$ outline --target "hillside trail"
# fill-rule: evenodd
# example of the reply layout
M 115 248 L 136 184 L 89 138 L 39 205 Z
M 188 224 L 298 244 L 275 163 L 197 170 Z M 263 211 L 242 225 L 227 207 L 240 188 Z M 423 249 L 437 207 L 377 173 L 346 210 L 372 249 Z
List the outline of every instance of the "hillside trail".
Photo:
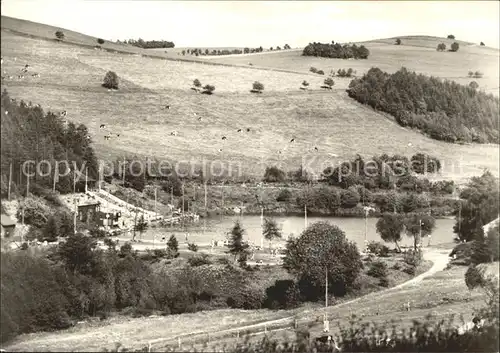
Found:
M 430 269 L 423 273 L 405 282 L 393 287 L 376 292 L 371 293 L 330 307 L 330 312 L 346 305 L 352 304 L 362 300 L 376 299 L 389 292 L 395 291 L 404 287 L 413 286 L 417 285 L 425 279 L 445 269 L 449 261 L 449 249 L 436 249 L 432 248 L 424 248 L 423 255 L 423 259 L 433 263 Z M 190 332 L 171 338 L 166 339 L 164 338 L 148 341 L 149 344 L 166 343 L 172 341 L 177 341 L 180 337 L 188 340 L 209 334 L 217 335 L 221 335 L 234 332 L 253 330 L 261 328 L 267 332 L 278 331 L 283 329 L 282 327 L 271 329 L 268 326 L 283 324 L 294 321 L 297 316 L 304 314 L 309 316 L 315 312 L 323 314 L 325 308 L 311 310 L 304 310 L 295 314 L 295 315 L 279 319 L 275 319 L 249 325 L 238 326 L 228 329 L 217 331 L 216 332 L 207 330 L 202 332 L 198 331 L 194 332 Z

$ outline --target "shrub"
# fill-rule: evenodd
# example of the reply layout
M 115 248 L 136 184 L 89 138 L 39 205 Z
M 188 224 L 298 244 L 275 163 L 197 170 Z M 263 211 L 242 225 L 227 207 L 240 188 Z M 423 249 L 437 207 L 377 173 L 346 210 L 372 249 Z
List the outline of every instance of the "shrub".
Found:
M 352 208 L 356 206 L 359 202 L 360 200 L 360 196 L 356 190 L 354 189 L 350 189 L 346 190 L 343 190 L 341 194 L 341 206 L 344 208 Z
M 414 266 L 408 266 L 403 269 L 403 272 L 407 273 L 409 275 L 414 276 L 416 272 L 416 270 Z
M 381 252 L 381 250 L 384 246 L 385 245 L 380 242 L 374 241 L 370 241 L 367 245 L 367 249 L 369 253 L 377 255 Z
M 102 45 L 102 43 L 103 45 L 105 41 L 103 39 L 99 38 L 97 40 L 98 44 Z
M 257 81 L 255 81 L 252 86 L 253 87 L 252 92 L 255 93 L 261 93 L 264 89 L 264 85 L 261 83 Z
M 476 81 L 472 81 L 469 83 L 469 87 L 474 90 L 476 90 L 479 86 L 477 82 Z
M 194 86 L 198 88 L 202 86 L 201 82 L 197 79 L 193 80 L 193 86 Z
M 446 37 L 449 39 L 455 39 L 455 36 L 451 34 Z
M 55 32 L 55 35 L 58 40 L 63 40 L 65 36 L 63 32 L 59 30 Z
M 474 78 L 481 78 L 483 77 L 483 73 L 479 71 L 475 71 L 473 75 Z
M 105 76 L 104 79 L 104 84 L 103 82 L 102 86 L 109 89 L 118 89 L 118 83 L 119 85 L 118 77 L 116 73 L 112 71 L 108 71 Z
M 208 85 L 208 84 L 203 87 L 203 92 L 201 93 L 211 95 L 215 89 L 215 86 L 211 85 Z
M 378 260 L 376 261 L 371 262 L 369 270 L 367 272 L 368 275 L 377 278 L 383 278 L 387 276 L 387 265 L 383 262 Z
M 485 282 L 483 269 L 480 268 L 476 266 L 472 265 L 467 270 L 465 274 L 465 282 L 467 286 L 469 289 L 473 289 L 477 287 L 483 286 Z
M 310 67 L 310 72 L 315 73 L 317 73 L 318 69 L 314 67 Z
M 318 70 L 316 73 L 320 75 L 324 75 L 324 71 L 322 70 Z
M 388 287 L 389 285 L 389 281 L 387 277 L 381 277 L 379 281 L 379 285 L 383 287 Z
M 40 228 L 44 227 L 49 218 L 51 214 L 50 210 L 40 198 L 36 197 L 29 197 L 24 199 L 23 205 L 19 207 L 16 215 L 17 219 L 21 220 L 23 216 L 23 208 L 24 210 L 24 220 L 25 224 L 32 225 L 33 227 Z
M 423 258 L 422 253 L 422 252 L 418 250 L 416 251 L 412 249 L 407 251 L 404 255 L 404 262 L 412 267 L 415 267 L 419 266 Z
M 451 51 L 454 52 L 458 51 L 459 49 L 459 44 L 456 42 L 455 42 L 451 44 Z
M 189 265 L 193 267 L 196 267 L 206 265 L 210 265 L 213 263 L 212 262 L 209 258 L 208 254 L 201 254 L 201 256 L 194 256 L 189 258 L 188 261 Z
M 286 189 L 281 189 L 279 194 L 278 195 L 276 199 L 279 202 L 286 202 L 290 200 L 292 196 L 292 194 L 290 190 Z
M 329 77 L 324 80 L 324 85 L 330 88 L 331 89 L 332 85 L 333 87 L 335 83 L 334 80 L 330 77 Z
M 485 46 L 485 43 L 481 41 L 480 44 L 480 46 Z
M 198 248 L 198 246 L 196 244 L 192 243 L 188 243 L 188 250 L 195 252 L 197 252 Z
M 446 50 L 446 45 L 444 43 L 440 43 L 439 45 L 438 43 L 437 50 L 438 51 L 442 51 Z
M 285 180 L 286 176 L 285 172 L 275 166 L 270 166 L 272 167 L 266 167 L 263 180 L 267 182 L 282 182 Z
M 398 37 L 395 42 L 396 45 L 401 45 L 401 41 Z
M 264 307 L 275 310 L 278 309 L 290 309 L 296 307 L 300 302 L 300 293 L 299 289 L 294 281 L 290 280 L 277 280 L 274 284 L 266 289 L 266 297 L 264 303 Z

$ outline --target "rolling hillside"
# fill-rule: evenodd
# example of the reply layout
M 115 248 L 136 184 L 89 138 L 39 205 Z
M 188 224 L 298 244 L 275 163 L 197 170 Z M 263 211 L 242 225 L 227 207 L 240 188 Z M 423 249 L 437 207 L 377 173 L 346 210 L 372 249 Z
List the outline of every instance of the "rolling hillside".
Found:
M 100 158 L 116 158 L 126 154 L 198 162 L 220 160 L 233 165 L 233 172 L 240 169 L 245 175 L 261 177 L 267 165 L 278 164 L 285 170 L 296 170 L 302 163 L 319 173 L 327 166 L 358 154 L 368 157 L 382 153 L 411 155 L 420 152 L 432 154 L 443 160 L 443 178 L 464 178 L 480 174 L 485 167 L 498 176 L 499 147 L 487 145 L 454 145 L 430 139 L 416 132 L 402 128 L 390 118 L 353 101 L 344 93 L 350 79 L 337 79 L 332 93 L 319 89 L 324 77 L 307 72 L 309 67 L 327 68 L 354 67 L 360 73 L 374 64 L 385 70 L 397 70 L 402 63 L 415 63 L 430 73 L 446 75 L 466 75 L 468 69 L 481 69 L 486 75 L 496 62 L 498 85 L 498 54 L 487 48 L 475 48 L 489 54 L 482 56 L 476 52 L 438 53 L 434 49 L 372 43 L 368 47 L 372 54 L 368 60 L 341 60 L 300 57 L 300 51 L 292 50 L 251 56 L 255 67 L 248 67 L 249 56 L 209 59 L 225 65 L 205 65 L 200 63 L 144 57 L 138 54 L 152 51 L 108 43 L 110 51 L 93 49 L 95 38 L 64 30 L 67 39 L 87 46 L 70 45 L 52 40 L 53 34 L 58 28 L 2 17 L 2 33 L 1 50 L 4 61 L 2 86 L 12 97 L 39 104 L 46 110 L 68 112 L 68 119 L 85 123 L 88 127 Z M 100 86 L 107 70 L 115 70 L 120 78 L 120 91 L 109 91 Z M 203 84 L 213 84 L 217 88 L 212 96 L 199 94 L 189 89 L 195 77 Z M 258 96 L 249 92 L 254 81 L 261 81 L 265 86 L 264 92 Z M 31 66 L 25 79 L 16 78 L 26 63 Z M 310 90 L 305 92 L 299 89 L 302 80 L 310 82 Z M 105 141 L 104 136 L 111 131 L 121 135 Z M 259 70 L 257 65 L 292 71 Z M 482 58 L 480 68 L 471 67 L 478 59 Z M 234 62 L 247 67 L 230 67 Z M 123 47 L 122 52 L 114 52 L 115 47 Z M 38 37 L 29 37 L 18 32 L 27 33 Z M 108 129 L 99 129 L 100 124 L 105 124 Z M 39 73 L 41 77 L 32 77 L 31 73 Z M 422 62 L 422 52 L 428 60 Z M 162 109 L 168 103 L 170 110 Z M 485 81 L 477 80 L 481 87 Z M 177 136 L 170 135 L 177 130 Z

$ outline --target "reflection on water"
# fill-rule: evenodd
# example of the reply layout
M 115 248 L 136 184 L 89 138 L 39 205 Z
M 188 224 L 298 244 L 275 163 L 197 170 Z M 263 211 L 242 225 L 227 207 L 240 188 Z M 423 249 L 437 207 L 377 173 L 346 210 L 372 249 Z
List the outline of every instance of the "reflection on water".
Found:
M 208 244 L 213 240 L 223 241 L 237 219 L 240 219 L 246 232 L 244 238 L 253 244 L 260 245 L 261 241 L 261 220 L 260 216 L 247 215 L 249 216 L 232 216 L 203 219 L 194 224 L 188 224 L 184 227 L 180 226 L 161 228 L 150 228 L 142 234 L 142 240 L 153 240 L 160 241 L 164 236 L 167 241 L 171 234 L 175 234 L 179 242 L 184 243 L 188 241 L 201 245 Z M 355 242 L 359 248 L 363 247 L 365 236 L 365 220 L 360 218 L 316 217 L 308 217 L 308 225 L 320 221 L 326 221 L 336 225 L 345 232 L 348 239 Z M 296 216 L 280 216 L 274 218 L 282 229 L 283 237 L 282 241 L 273 241 L 274 244 L 284 243 L 289 235 L 299 236 L 305 227 L 304 218 Z M 454 219 L 436 219 L 436 226 L 431 239 L 432 245 L 452 242 Z M 378 218 L 367 218 L 366 223 L 367 240 L 381 241 L 375 227 Z M 412 239 L 403 234 L 402 245 L 412 245 Z M 428 240 L 424 238 L 424 245 L 427 245 Z M 141 238 L 137 233 L 137 239 Z

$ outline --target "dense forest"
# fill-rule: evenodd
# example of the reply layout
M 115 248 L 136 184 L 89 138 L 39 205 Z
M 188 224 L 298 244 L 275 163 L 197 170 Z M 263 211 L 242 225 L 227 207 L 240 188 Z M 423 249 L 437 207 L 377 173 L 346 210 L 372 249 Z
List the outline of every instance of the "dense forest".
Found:
M 318 43 L 316 42 L 310 43 L 304 48 L 302 56 L 315 56 L 333 58 L 347 59 L 351 58 L 358 59 L 367 59 L 370 53 L 368 49 L 364 45 L 358 46 L 355 44 L 350 45 L 346 44 L 334 43 L 333 40 L 331 44 L 325 43 Z
M 355 79 L 350 83 L 348 91 L 349 96 L 364 104 L 393 115 L 398 123 L 404 127 L 417 128 L 434 139 L 452 142 L 499 143 L 499 99 L 494 96 L 454 82 L 411 72 L 403 68 L 393 74 L 386 73 L 377 68 L 371 68 L 363 77 Z
M 122 43 L 128 44 L 145 49 L 166 48 L 174 48 L 175 46 L 174 42 L 162 40 L 160 40 L 144 41 L 143 39 L 139 38 L 138 40 L 130 39 L 128 41 L 126 40 Z
M 34 161 L 26 167 L 26 172 L 32 174 L 30 182 L 30 189 L 36 185 L 45 188 L 52 188 L 54 174 L 56 162 L 68 161 L 68 166 L 72 171 L 76 168 L 84 174 L 87 167 L 88 177 L 96 178 L 98 173 L 98 165 L 96 156 L 91 144 L 91 140 L 86 126 L 82 124 L 76 125 L 71 122 L 66 123 L 60 114 L 45 113 L 41 107 L 12 99 L 5 90 L 1 96 L 2 103 L 1 116 L 1 191 L 2 197 L 6 196 L 10 169 L 12 164 L 12 192 L 23 193 L 27 183 L 26 176 L 22 171 L 22 165 L 27 161 Z M 55 189 L 62 193 L 72 192 L 73 186 L 73 172 L 64 176 L 60 176 Z M 67 170 L 64 164 L 60 162 L 59 169 L 59 174 L 65 174 Z M 40 171 L 35 173 L 36 164 L 40 167 Z M 50 166 L 52 173 L 48 174 Z

